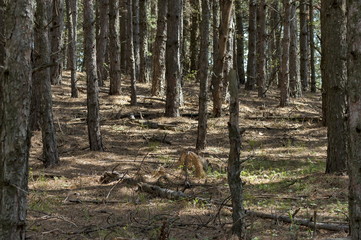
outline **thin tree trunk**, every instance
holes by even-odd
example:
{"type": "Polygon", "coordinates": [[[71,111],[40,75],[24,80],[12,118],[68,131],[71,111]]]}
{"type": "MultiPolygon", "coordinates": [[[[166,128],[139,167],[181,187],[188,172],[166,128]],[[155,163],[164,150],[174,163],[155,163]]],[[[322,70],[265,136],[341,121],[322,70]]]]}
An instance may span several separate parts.
{"type": "Polygon", "coordinates": [[[361,1],[351,1],[347,1],[348,4],[347,9],[347,47],[348,45],[347,56],[348,61],[347,66],[347,83],[349,112],[348,123],[348,167],[350,180],[349,189],[349,214],[351,239],[361,239],[361,189],[360,190],[361,174],[360,170],[361,168],[361,111],[361,87],[360,83],[361,69],[361,31],[360,27],[361,23],[361,18],[360,14],[361,10],[361,1]]]}
{"type": "Polygon", "coordinates": [[[257,83],[258,97],[264,97],[265,92],[266,72],[266,17],[266,5],[265,0],[259,0],[258,4],[257,13],[257,45],[256,49],[257,57],[257,62],[256,66],[257,72],[257,77],[256,75],[257,83]]]}
{"type": "Polygon", "coordinates": [[[90,150],[97,151],[104,151],[100,129],[99,102],[98,97],[99,93],[99,89],[97,77],[96,60],[95,34],[94,23],[94,5],[93,0],[83,0],[84,8],[84,17],[83,15],[84,23],[84,47],[85,63],[87,78],[87,119],[89,142],[90,146],[90,150]]]}
{"type": "Polygon", "coordinates": [[[183,8],[184,15],[182,25],[183,25],[182,29],[182,33],[181,56],[181,61],[183,68],[183,73],[187,76],[190,72],[190,52],[191,42],[190,37],[191,20],[190,22],[191,16],[191,11],[188,10],[192,7],[190,5],[190,1],[185,1],[183,8]]]}
{"type": "Polygon", "coordinates": [[[337,173],[344,172],[346,168],[347,153],[346,146],[347,137],[346,130],[346,113],[347,109],[346,100],[346,81],[347,77],[346,64],[346,5],[346,0],[343,0],[335,2],[331,0],[323,0],[322,5],[322,55],[324,67],[323,77],[327,83],[327,125],[328,129],[327,134],[328,143],[326,167],[326,173],[337,173]]]}
{"type": "Polygon", "coordinates": [[[229,28],[231,20],[233,3],[233,0],[225,0],[222,5],[221,16],[221,25],[219,30],[218,49],[217,58],[214,67],[214,73],[212,79],[212,85],[213,107],[213,113],[215,117],[220,117],[222,112],[222,104],[223,100],[222,96],[223,90],[223,73],[226,54],[227,48],[227,42],[229,34],[229,28]]]}
{"type": "Polygon", "coordinates": [[[109,95],[120,95],[121,91],[121,71],[120,58],[121,60],[120,51],[119,20],[119,0],[109,0],[109,50],[110,48],[109,55],[110,69],[109,73],[110,79],[110,84],[109,95]]]}
{"type": "Polygon", "coordinates": [[[140,67],[139,73],[140,71],[139,80],[140,82],[147,83],[149,82],[149,66],[147,58],[148,56],[148,15],[147,8],[149,4],[149,0],[140,0],[139,8],[140,26],[140,64],[139,69],[140,67]]]}
{"type": "Polygon", "coordinates": [[[209,35],[210,27],[210,4],[208,0],[202,0],[202,18],[200,28],[200,35],[201,39],[200,48],[200,57],[199,59],[201,63],[199,71],[198,76],[200,82],[199,101],[199,110],[198,127],[196,147],[197,150],[203,150],[206,144],[207,124],[207,116],[208,112],[207,108],[208,102],[208,91],[209,69],[209,51],[210,39],[209,35]]]}
{"type": "Polygon", "coordinates": [[[134,21],[132,21],[133,17],[133,10],[132,1],[134,0],[128,0],[128,42],[129,54],[128,52],[129,60],[129,67],[131,82],[131,105],[136,105],[137,103],[136,82],[136,63],[134,45],[135,42],[133,38],[134,37],[133,26],[134,21]]]}
{"type": "Polygon", "coordinates": [[[127,45],[128,43],[128,36],[127,32],[128,24],[127,2],[129,0],[119,0],[120,2],[120,34],[121,54],[121,69],[122,73],[127,74],[129,73],[129,66],[128,62],[129,58],[128,56],[129,50],[127,45]]]}
{"type": "Polygon", "coordinates": [[[220,14],[220,2],[217,0],[213,0],[212,13],[212,20],[213,38],[213,48],[212,52],[213,52],[212,56],[213,62],[213,69],[214,67],[218,57],[218,44],[219,36],[220,14]]]}
{"type": "MultiPolygon", "coordinates": [[[[2,16],[0,19],[0,36],[2,36],[4,35],[5,23],[5,19],[6,9],[5,0],[0,0],[0,16],[2,16]]],[[[0,66],[4,66],[5,54],[5,41],[1,38],[2,39],[0,42],[0,66]]],[[[2,69],[0,67],[0,73],[2,69]]],[[[1,88],[0,91],[1,93],[1,88]]]]}
{"type": "Polygon", "coordinates": [[[240,0],[236,0],[235,3],[236,24],[236,34],[237,52],[236,57],[237,55],[236,61],[237,59],[237,71],[240,83],[241,84],[245,84],[245,79],[244,58],[244,37],[243,20],[243,16],[242,5],[240,0]]]}
{"type": "Polygon", "coordinates": [[[308,87],[308,83],[309,79],[308,74],[308,63],[309,65],[308,58],[308,34],[307,13],[307,0],[301,0],[300,3],[300,75],[302,87],[303,92],[307,91],[308,87]]]}
{"type": "MultiPolygon", "coordinates": [[[[52,101],[50,74],[50,68],[46,68],[35,73],[34,72],[33,78],[39,82],[39,93],[36,97],[40,99],[41,127],[42,132],[43,154],[43,163],[45,167],[51,167],[59,163],[59,157],[57,147],[54,124],[53,122],[52,101]]],[[[49,21],[48,10],[51,6],[51,0],[37,0],[36,19],[34,50],[35,54],[35,67],[39,67],[44,66],[50,62],[50,49],[48,29],[47,26],[49,21]]]]}
{"type": "Polygon", "coordinates": [[[256,56],[257,34],[257,0],[248,0],[250,1],[249,6],[249,18],[248,35],[249,33],[248,42],[248,52],[247,73],[247,81],[245,86],[245,90],[253,90],[255,85],[256,79],[256,56]]]}
{"type": "Polygon", "coordinates": [[[68,62],[69,68],[71,72],[71,97],[74,98],[78,98],[77,79],[77,43],[77,4],[77,0],[66,0],[67,6],[67,11],[69,15],[68,24],[67,23],[68,37],[68,62]]]}
{"type": "Polygon", "coordinates": [[[166,92],[166,96],[165,117],[178,117],[179,115],[180,100],[181,88],[181,73],[180,54],[181,20],[182,4],[182,0],[176,0],[171,3],[173,4],[168,4],[167,25],[167,32],[166,55],[166,72],[165,74],[167,83],[166,92]]]}
{"type": "Polygon", "coordinates": [[[236,75],[236,71],[232,70],[229,75],[230,87],[230,104],[229,108],[230,114],[230,119],[228,125],[229,136],[230,144],[230,149],[228,161],[227,169],[228,182],[231,194],[232,204],[232,220],[233,218],[232,233],[233,235],[237,235],[239,239],[244,239],[245,229],[245,221],[244,223],[245,211],[243,205],[243,194],[242,181],[240,176],[241,170],[240,152],[241,142],[241,135],[239,127],[239,82],[236,75]]]}
{"type": "Polygon", "coordinates": [[[133,13],[132,17],[133,21],[133,43],[134,54],[135,70],[135,77],[138,81],[139,77],[139,73],[140,57],[140,33],[139,14],[139,1],[141,0],[132,0],[133,13]]]}
{"type": "Polygon", "coordinates": [[[198,41],[199,33],[199,28],[200,8],[200,4],[199,0],[191,0],[190,2],[192,10],[191,17],[191,21],[190,42],[190,70],[193,71],[197,71],[198,69],[198,61],[197,63],[199,52],[199,39],[198,41]]]}
{"type": "Polygon", "coordinates": [[[296,4],[294,1],[291,5],[290,20],[291,18],[290,27],[290,40],[289,61],[289,72],[290,92],[290,96],[293,97],[297,98],[301,96],[301,86],[300,81],[298,75],[298,47],[297,49],[298,44],[297,37],[298,39],[297,29],[296,4]]]}
{"type": "Polygon", "coordinates": [[[166,18],[167,12],[167,0],[158,0],[158,11],[157,30],[153,53],[153,62],[152,81],[152,85],[151,94],[155,96],[160,96],[164,95],[165,81],[165,55],[166,51],[167,31],[167,22],[166,18]]]}
{"type": "Polygon", "coordinates": [[[269,75],[268,82],[269,86],[274,80],[277,84],[278,77],[282,74],[279,73],[280,68],[281,50],[280,41],[281,43],[281,38],[282,24],[280,16],[279,5],[279,1],[277,0],[273,0],[270,9],[269,7],[270,15],[270,24],[271,30],[269,40],[269,44],[270,60],[268,64],[269,66],[269,75]]]}
{"type": "MultiPolygon", "coordinates": [[[[100,0],[102,1],[98,1],[98,6],[97,6],[99,14],[98,18],[97,19],[99,28],[99,32],[98,32],[96,41],[96,45],[97,53],[96,51],[97,59],[97,73],[99,86],[104,86],[104,81],[108,78],[108,74],[106,66],[106,57],[108,41],[109,29],[110,25],[109,18],[109,0],[100,0]]],[[[114,50],[110,51],[111,52],[114,50]]]]}
{"type": "Polygon", "coordinates": [[[289,66],[290,44],[290,24],[291,8],[289,0],[283,0],[283,28],[282,51],[281,72],[280,93],[280,107],[284,107],[288,105],[289,103],[289,66]]]}
{"type": "Polygon", "coordinates": [[[50,30],[51,46],[51,62],[56,65],[51,67],[51,83],[54,85],[61,84],[62,79],[63,57],[63,38],[64,16],[64,0],[54,0],[52,6],[53,4],[52,15],[52,22],[50,30]]]}
{"type": "Polygon", "coordinates": [[[311,92],[316,92],[316,79],[315,60],[314,51],[315,46],[314,41],[314,25],[313,4],[313,0],[309,0],[309,30],[310,48],[309,46],[310,52],[310,60],[311,82],[311,92]]]}
{"type": "Polygon", "coordinates": [[[0,33],[4,36],[6,55],[0,63],[4,64],[0,71],[0,94],[1,98],[0,109],[0,205],[0,227],[1,239],[21,240],[25,239],[26,227],[27,193],[28,195],[28,162],[30,141],[29,120],[32,70],[31,57],[31,47],[34,43],[33,35],[34,23],[34,1],[22,0],[14,0],[12,1],[6,1],[6,10],[1,17],[4,21],[4,25],[0,25],[0,33]]]}

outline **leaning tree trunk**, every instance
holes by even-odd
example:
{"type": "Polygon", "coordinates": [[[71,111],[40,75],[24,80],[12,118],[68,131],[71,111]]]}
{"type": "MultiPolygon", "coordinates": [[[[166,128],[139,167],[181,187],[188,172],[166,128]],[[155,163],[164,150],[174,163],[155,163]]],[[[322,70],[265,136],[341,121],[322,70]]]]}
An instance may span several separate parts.
{"type": "Polygon", "coordinates": [[[310,51],[310,63],[311,79],[310,77],[311,83],[311,92],[316,92],[316,77],[315,62],[315,58],[314,54],[315,50],[314,39],[314,26],[313,19],[314,21],[313,8],[313,0],[309,0],[309,31],[310,47],[309,45],[310,51]]]}
{"type": "Polygon", "coordinates": [[[291,21],[290,15],[291,9],[289,0],[283,0],[283,29],[282,50],[281,73],[280,92],[280,107],[284,107],[288,105],[289,103],[289,64],[290,42],[290,19],[291,21]]]}
{"type": "Polygon", "coordinates": [[[64,15],[64,0],[55,0],[51,2],[53,6],[52,11],[52,21],[50,30],[51,46],[51,61],[55,65],[51,67],[51,83],[56,85],[57,84],[61,84],[62,77],[63,59],[63,37],[64,15]]]}
{"type": "Polygon", "coordinates": [[[6,56],[3,55],[0,70],[0,94],[1,98],[0,109],[0,209],[0,235],[1,239],[21,240],[25,239],[26,225],[27,196],[28,192],[28,162],[30,141],[29,120],[32,70],[31,57],[31,49],[34,43],[33,35],[34,13],[34,1],[22,0],[14,0],[10,1],[6,1],[6,9],[1,16],[5,24],[0,25],[0,32],[4,39],[4,45],[0,45],[0,48],[5,47],[0,51],[0,55],[5,48],[6,56]]]}
{"type": "Polygon", "coordinates": [[[181,22],[182,0],[176,0],[171,3],[173,4],[168,4],[167,25],[167,31],[166,54],[166,72],[165,74],[167,83],[166,92],[166,97],[165,116],[170,117],[178,117],[179,115],[180,100],[181,90],[181,79],[180,48],[181,22]]]}
{"type": "Polygon", "coordinates": [[[129,66],[129,70],[131,81],[131,105],[136,105],[137,103],[136,82],[136,62],[134,46],[135,42],[133,38],[134,36],[133,27],[134,21],[130,20],[133,19],[133,11],[132,0],[128,0],[128,20],[129,18],[128,25],[128,29],[127,27],[128,33],[128,53],[129,61],[128,59],[129,66]]]}
{"type": "Polygon", "coordinates": [[[231,18],[232,14],[233,0],[226,0],[222,3],[221,18],[222,19],[219,31],[218,48],[217,58],[213,68],[212,86],[213,106],[213,115],[216,117],[220,117],[222,112],[222,107],[223,97],[222,99],[223,87],[222,83],[223,81],[223,73],[224,65],[227,49],[227,44],[229,33],[231,18]]]}
{"type": "Polygon", "coordinates": [[[89,142],[90,146],[90,150],[97,151],[104,151],[100,129],[99,102],[98,96],[99,94],[99,89],[97,76],[96,61],[95,33],[94,22],[94,9],[93,0],[83,0],[84,8],[84,17],[83,15],[84,23],[84,47],[85,63],[87,79],[87,119],[89,142]]]}
{"type": "MultiPolygon", "coordinates": [[[[40,99],[41,126],[43,149],[43,163],[45,167],[51,167],[59,163],[59,158],[54,125],[53,121],[52,102],[51,84],[50,77],[50,68],[45,68],[34,73],[33,80],[39,83],[39,94],[36,96],[32,96],[40,99]]],[[[37,0],[36,15],[36,22],[35,35],[34,50],[35,68],[40,68],[50,62],[50,49],[48,29],[47,26],[49,21],[48,10],[51,6],[51,0],[37,0]]]]}
{"type": "Polygon", "coordinates": [[[327,134],[328,143],[326,167],[326,173],[340,173],[346,171],[346,162],[347,156],[346,143],[347,139],[346,135],[346,124],[345,120],[347,116],[346,91],[346,80],[347,76],[346,67],[346,14],[345,10],[346,6],[346,0],[343,0],[335,2],[331,0],[322,0],[322,29],[322,58],[324,70],[322,76],[327,83],[327,125],[328,129],[327,134]]]}
{"type": "Polygon", "coordinates": [[[210,4],[208,0],[202,0],[202,19],[200,27],[200,35],[201,39],[200,50],[200,57],[199,59],[201,63],[199,71],[198,76],[200,82],[199,101],[199,110],[198,127],[196,147],[197,150],[203,150],[206,144],[207,122],[207,118],[208,110],[207,112],[208,94],[209,67],[209,51],[210,39],[209,35],[210,27],[210,4]]]}
{"type": "Polygon", "coordinates": [[[309,79],[308,74],[308,37],[307,6],[307,0],[300,0],[300,75],[302,87],[303,92],[307,91],[308,87],[308,83],[309,79]]]}
{"type": "MultiPolygon", "coordinates": [[[[104,81],[107,79],[108,75],[106,65],[106,56],[108,43],[109,27],[110,27],[109,20],[109,0],[100,0],[102,1],[98,1],[98,11],[99,15],[97,19],[99,28],[99,30],[96,41],[96,45],[97,53],[96,52],[97,60],[97,68],[98,80],[99,86],[104,86],[104,81]]],[[[115,27],[114,25],[113,28],[115,27]]]]}
{"type": "Polygon", "coordinates": [[[157,96],[164,94],[165,82],[165,54],[166,50],[167,32],[167,22],[166,18],[167,12],[167,0],[158,0],[158,15],[156,37],[153,50],[153,62],[152,81],[152,85],[151,94],[157,96]]]}
{"type": "Polygon", "coordinates": [[[149,68],[148,59],[147,61],[148,55],[148,13],[147,8],[149,4],[149,0],[140,0],[139,6],[140,28],[140,37],[139,35],[140,41],[140,59],[139,64],[140,62],[139,71],[139,81],[143,83],[148,83],[149,79],[149,74],[148,72],[149,68]]]}
{"type": "Polygon", "coordinates": [[[241,170],[240,152],[241,142],[241,135],[239,127],[239,82],[237,78],[235,70],[232,70],[229,75],[230,88],[230,104],[229,108],[230,114],[230,119],[228,123],[228,127],[230,144],[230,149],[228,161],[227,169],[228,182],[230,190],[232,203],[232,217],[233,221],[232,230],[232,234],[238,236],[239,239],[244,239],[245,229],[245,212],[243,204],[243,192],[242,181],[240,176],[241,170]]]}
{"type": "Polygon", "coordinates": [[[296,98],[301,97],[302,94],[301,89],[301,84],[298,75],[298,38],[297,30],[296,3],[292,1],[291,5],[290,20],[291,18],[290,27],[290,40],[289,61],[289,72],[290,92],[290,96],[296,98]]]}
{"type": "Polygon", "coordinates": [[[245,84],[245,80],[244,59],[244,35],[243,22],[243,18],[242,5],[240,0],[236,0],[235,3],[236,26],[236,41],[237,45],[236,49],[237,51],[236,56],[237,56],[236,60],[237,64],[237,70],[240,83],[241,84],[245,84]]]}
{"type": "Polygon", "coordinates": [[[264,97],[265,93],[266,72],[266,4],[265,0],[259,0],[257,10],[257,48],[256,46],[257,62],[256,67],[257,73],[256,80],[257,78],[257,83],[258,97],[264,97]]]}
{"type": "Polygon", "coordinates": [[[247,81],[245,86],[245,90],[253,90],[255,85],[256,77],[256,54],[257,32],[257,0],[250,0],[249,7],[249,16],[248,37],[248,52],[247,73],[247,81]]]}
{"type": "Polygon", "coordinates": [[[347,12],[347,44],[348,48],[347,53],[347,57],[348,61],[347,66],[347,75],[348,83],[347,83],[349,112],[348,121],[348,166],[350,182],[349,187],[349,215],[351,231],[350,230],[351,239],[361,239],[361,189],[360,190],[361,182],[361,133],[361,87],[360,83],[361,77],[361,18],[360,14],[361,10],[361,2],[352,0],[348,1],[347,12]]]}
{"type": "MultiPolygon", "coordinates": [[[[109,0],[109,57],[110,67],[109,72],[110,80],[110,84],[109,95],[120,95],[121,91],[121,71],[120,66],[121,68],[120,61],[121,57],[120,52],[119,21],[119,0],[109,0]]],[[[105,22],[101,24],[106,24],[105,22]]]]}

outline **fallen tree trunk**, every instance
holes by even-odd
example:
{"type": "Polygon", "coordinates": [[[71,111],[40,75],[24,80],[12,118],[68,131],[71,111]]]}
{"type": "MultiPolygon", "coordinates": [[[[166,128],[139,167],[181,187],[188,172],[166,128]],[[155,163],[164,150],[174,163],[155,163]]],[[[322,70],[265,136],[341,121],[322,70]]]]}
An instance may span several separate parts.
{"type": "MultiPolygon", "coordinates": [[[[315,224],[312,220],[296,218],[291,218],[288,216],[283,216],[247,210],[246,213],[249,217],[250,216],[266,219],[271,219],[284,222],[286,223],[290,223],[305,226],[311,228],[322,229],[332,231],[340,231],[349,232],[349,226],[345,224],[334,224],[319,222],[315,224]]],[[[208,200],[204,198],[193,196],[188,195],[182,192],[159,187],[159,186],[149,184],[140,182],[138,185],[140,190],[159,197],[164,198],[175,200],[183,199],[192,200],[196,199],[201,201],[207,203],[218,205],[222,205],[227,208],[231,209],[230,205],[223,204],[212,200],[208,200]]]]}

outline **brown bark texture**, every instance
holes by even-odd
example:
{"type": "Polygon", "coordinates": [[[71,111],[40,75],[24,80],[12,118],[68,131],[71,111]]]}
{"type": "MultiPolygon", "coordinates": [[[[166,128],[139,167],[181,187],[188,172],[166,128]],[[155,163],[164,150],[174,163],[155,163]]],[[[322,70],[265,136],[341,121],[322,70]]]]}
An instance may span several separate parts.
{"type": "Polygon", "coordinates": [[[250,0],[249,7],[249,15],[248,30],[249,34],[248,45],[248,52],[247,73],[247,81],[245,87],[246,90],[253,90],[255,86],[256,78],[256,56],[257,34],[257,0],[250,0]]]}
{"type": "MultiPolygon", "coordinates": [[[[137,78],[136,77],[136,63],[134,46],[135,42],[133,38],[134,36],[133,27],[134,21],[128,21],[128,53],[129,61],[128,59],[129,66],[129,70],[131,82],[131,105],[136,105],[137,103],[136,82],[137,78]]],[[[128,0],[128,19],[133,19],[133,9],[132,0],[128,0]]]]}
{"type": "Polygon", "coordinates": [[[309,83],[308,84],[309,78],[308,67],[309,63],[308,52],[308,31],[307,10],[307,0],[300,0],[300,77],[302,86],[302,90],[303,92],[307,91],[309,83]]]}
{"type": "Polygon", "coordinates": [[[297,7],[295,2],[291,3],[290,20],[291,18],[290,25],[290,40],[289,61],[289,72],[290,92],[290,96],[296,98],[301,97],[302,93],[300,80],[298,74],[298,45],[297,22],[296,9],[297,7]]]}
{"type": "Polygon", "coordinates": [[[100,129],[99,102],[99,89],[97,76],[96,59],[95,35],[94,16],[94,0],[83,0],[84,8],[84,17],[83,15],[84,23],[84,46],[85,64],[87,79],[87,121],[89,142],[90,146],[90,150],[95,151],[104,151],[100,129]]]}
{"type": "Polygon", "coordinates": [[[291,13],[291,7],[289,1],[290,0],[284,0],[283,3],[283,28],[282,51],[282,57],[280,73],[281,74],[280,85],[280,107],[284,107],[288,105],[289,103],[289,64],[290,42],[290,25],[291,17],[290,19],[291,13]]]}
{"type": "Polygon", "coordinates": [[[240,84],[245,84],[245,79],[244,58],[244,35],[243,16],[242,5],[240,0],[236,0],[235,2],[235,6],[236,26],[236,45],[237,43],[236,52],[237,50],[236,57],[237,66],[236,67],[239,79],[240,84]]]}
{"type": "Polygon", "coordinates": [[[0,214],[0,239],[25,240],[26,224],[25,225],[26,217],[28,186],[28,163],[30,139],[29,125],[29,121],[32,69],[31,58],[32,48],[34,41],[33,37],[34,21],[34,1],[20,0],[6,1],[6,9],[2,16],[4,23],[0,28],[1,33],[5,36],[4,48],[6,51],[6,56],[1,64],[4,64],[0,71],[0,94],[1,98],[0,111],[0,214]]]}
{"type": "Polygon", "coordinates": [[[148,36],[149,38],[148,29],[148,12],[147,7],[148,9],[149,1],[147,0],[140,0],[139,5],[140,30],[140,58],[139,65],[140,63],[139,70],[139,82],[146,83],[150,82],[149,81],[149,74],[148,53],[148,36]]]}
{"type": "Polygon", "coordinates": [[[310,78],[311,92],[316,92],[316,78],[315,59],[315,52],[314,33],[314,17],[313,10],[314,12],[313,4],[313,0],[309,0],[309,31],[310,47],[309,45],[310,53],[310,78]]]}
{"type": "MultiPolygon", "coordinates": [[[[107,59],[107,48],[109,41],[109,26],[110,28],[109,19],[109,0],[102,0],[97,2],[98,14],[97,21],[98,21],[97,25],[99,26],[99,30],[97,34],[96,42],[97,56],[97,69],[99,87],[104,85],[104,81],[107,79],[108,75],[106,64],[107,62],[106,57],[107,59]]],[[[118,30],[115,31],[119,31],[119,28],[118,30]]],[[[113,28],[115,27],[114,25],[113,28]]]]}
{"type": "Polygon", "coordinates": [[[64,16],[64,0],[52,0],[52,21],[50,29],[51,47],[51,61],[55,65],[51,67],[51,83],[54,85],[61,84],[62,79],[63,57],[63,38],[64,16]]]}
{"type": "Polygon", "coordinates": [[[257,82],[258,97],[264,97],[265,93],[266,73],[266,4],[265,0],[258,0],[257,13],[257,44],[256,48],[257,60],[256,68],[257,74],[256,78],[257,82]]]}
{"type": "MultiPolygon", "coordinates": [[[[110,69],[109,67],[110,84],[109,95],[120,95],[121,91],[121,71],[120,66],[121,68],[120,61],[121,57],[120,52],[119,21],[119,0],[109,0],[109,55],[110,69]]],[[[105,22],[101,24],[106,24],[105,22]]]]}
{"type": "Polygon", "coordinates": [[[67,20],[70,22],[68,32],[70,40],[68,48],[69,50],[69,63],[71,74],[71,97],[73,98],[77,98],[78,96],[77,81],[77,23],[78,13],[77,15],[78,0],[66,0],[70,3],[68,3],[70,11],[70,18],[67,20]]]}

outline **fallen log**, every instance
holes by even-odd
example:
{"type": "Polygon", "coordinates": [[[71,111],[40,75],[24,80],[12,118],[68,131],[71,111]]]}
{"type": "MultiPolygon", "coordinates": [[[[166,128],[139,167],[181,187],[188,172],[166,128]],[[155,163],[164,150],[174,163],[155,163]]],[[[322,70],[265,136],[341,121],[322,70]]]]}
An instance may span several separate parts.
{"type": "MultiPolygon", "coordinates": [[[[340,231],[349,232],[349,226],[345,224],[332,224],[328,223],[318,222],[316,224],[312,221],[308,219],[292,218],[288,216],[284,216],[272,214],[268,214],[260,212],[247,210],[246,213],[249,217],[250,216],[266,219],[271,219],[284,222],[286,223],[290,223],[305,226],[314,229],[314,228],[318,229],[322,229],[332,231],[340,231]]],[[[142,182],[138,184],[140,190],[159,197],[164,198],[175,200],[184,199],[188,200],[192,200],[196,199],[201,201],[207,203],[218,205],[222,205],[227,208],[231,210],[231,206],[225,204],[219,203],[213,200],[209,200],[204,198],[193,196],[188,195],[182,192],[159,187],[159,186],[148,184],[142,182]]]]}

